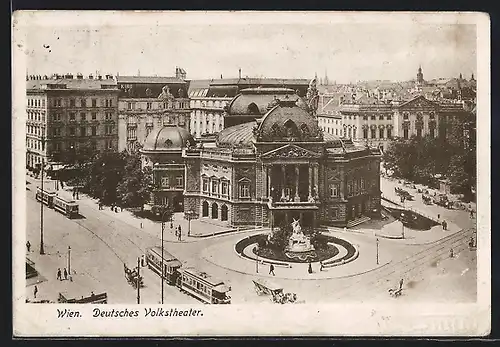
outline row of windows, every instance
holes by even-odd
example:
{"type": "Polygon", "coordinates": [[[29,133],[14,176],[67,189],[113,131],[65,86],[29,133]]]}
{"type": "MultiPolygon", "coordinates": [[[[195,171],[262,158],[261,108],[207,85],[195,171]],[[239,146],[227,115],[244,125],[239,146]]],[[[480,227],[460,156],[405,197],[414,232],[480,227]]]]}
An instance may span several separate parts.
{"type": "MultiPolygon", "coordinates": [[[[69,143],[68,141],[68,145],[67,149],[72,150],[78,150],[80,146],[78,142],[74,141],[70,141],[69,143]]],[[[63,149],[63,143],[59,142],[53,142],[53,150],[56,151],[62,151],[63,149]]],[[[105,140],[105,144],[104,148],[109,150],[113,149],[113,141],[111,140],[105,140]]],[[[96,149],[97,151],[97,143],[94,139],[93,141],[90,141],[90,149],[95,151],[96,149]]]]}
{"type": "Polygon", "coordinates": [[[192,100],[191,103],[192,107],[195,108],[207,107],[212,108],[212,107],[217,108],[225,108],[223,107],[227,105],[227,102],[225,101],[220,101],[216,100],[214,101],[210,100],[208,101],[192,100]]]}
{"type": "MultiPolygon", "coordinates": [[[[408,128],[404,128],[403,131],[403,138],[405,139],[409,139],[409,130],[408,128]]],[[[435,128],[431,128],[433,127],[429,128],[429,133],[428,135],[433,138],[435,137],[435,128]]],[[[420,138],[421,136],[422,138],[422,128],[417,128],[416,131],[415,135],[420,138]]]]}
{"type": "MultiPolygon", "coordinates": [[[[371,115],[370,118],[372,120],[376,120],[377,118],[377,116],[375,115],[371,115]]],[[[388,120],[392,120],[392,115],[386,115],[386,119],[388,120]]],[[[379,115],[379,120],[384,120],[384,115],[379,115]]],[[[363,120],[368,120],[368,116],[366,115],[364,115],[363,118],[363,120]]],[[[349,118],[350,120],[350,115],[349,118]]]]}
{"type": "Polygon", "coordinates": [[[45,107],[45,99],[36,99],[28,98],[28,106],[31,107],[45,107]]]}
{"type": "MultiPolygon", "coordinates": [[[[225,179],[215,179],[203,178],[202,187],[202,192],[209,195],[220,195],[224,197],[228,197],[229,195],[229,181],[225,179]]],[[[248,194],[243,197],[249,197],[249,191],[248,194]]]]}
{"type": "Polygon", "coordinates": [[[40,136],[45,136],[45,128],[43,127],[41,127],[29,125],[26,126],[27,134],[28,134],[40,136]]]}
{"type": "Polygon", "coordinates": [[[339,134],[339,129],[335,128],[337,129],[328,128],[330,127],[323,127],[325,126],[322,127],[323,131],[325,131],[330,134],[334,134],[338,136],[339,134]]]}
{"type": "MultiPolygon", "coordinates": [[[[113,118],[113,113],[111,112],[105,112],[105,120],[112,120],[113,118]]],[[[76,113],[74,112],[70,112],[69,115],[69,120],[73,121],[76,120],[76,113]]],[[[87,113],[83,112],[81,112],[80,115],[80,120],[84,121],[87,120],[87,113]]],[[[91,118],[92,120],[96,120],[97,118],[97,114],[96,112],[92,112],[91,114],[91,118]]],[[[59,114],[58,114],[59,116],[61,115],[59,114]]],[[[59,120],[61,119],[56,119],[59,120]]]]}
{"type": "MultiPolygon", "coordinates": [[[[77,100],[75,99],[69,99],[68,107],[78,107],[85,108],[90,106],[90,107],[94,108],[98,107],[98,99],[94,98],[90,99],[90,104],[86,98],[82,98],[77,100]]],[[[113,103],[113,99],[103,99],[102,98],[100,107],[113,107],[114,101],[113,103]]],[[[55,107],[63,107],[63,99],[59,98],[55,98],[57,99],[53,99],[52,104],[55,107]]]]}
{"type": "Polygon", "coordinates": [[[211,293],[210,290],[212,289],[199,282],[194,280],[190,277],[186,276],[183,275],[183,282],[184,284],[189,286],[196,290],[204,293],[208,295],[212,294],[211,293]]]}
{"type": "Polygon", "coordinates": [[[37,150],[41,150],[43,149],[42,144],[40,140],[32,139],[27,139],[27,143],[26,144],[28,148],[37,150]]]}
{"type": "Polygon", "coordinates": [[[169,101],[165,102],[127,102],[127,110],[139,110],[144,109],[148,110],[163,109],[185,109],[189,108],[189,103],[182,101],[176,101],[174,102],[169,101]]]}
{"type": "MultiPolygon", "coordinates": [[[[383,139],[384,137],[385,129],[383,128],[379,128],[379,138],[383,139]]],[[[392,139],[392,130],[391,128],[387,128],[387,134],[386,138],[388,139],[392,139]]],[[[370,138],[376,138],[376,130],[378,129],[370,129],[370,134],[370,138]]],[[[368,139],[369,131],[368,132],[369,129],[363,129],[363,138],[368,139]]]]}
{"type": "MultiPolygon", "coordinates": [[[[79,127],[79,136],[97,136],[97,131],[98,127],[96,126],[91,126],[90,128],[90,132],[88,131],[88,127],[79,127]]],[[[105,131],[105,135],[112,135],[114,131],[114,126],[112,125],[105,125],[104,128],[105,131]]],[[[62,136],[62,129],[61,127],[57,127],[52,129],[52,133],[54,137],[58,137],[62,136]]],[[[71,136],[76,136],[77,132],[76,131],[77,127],[69,127],[68,130],[68,135],[71,136]]]]}
{"type": "MultiPolygon", "coordinates": [[[[168,176],[161,176],[160,179],[160,184],[162,188],[173,188],[170,183],[170,177],[168,176]]],[[[175,179],[175,188],[183,188],[184,186],[184,181],[183,176],[176,176],[175,179]]]]}
{"type": "MultiPolygon", "coordinates": [[[[157,124],[160,125],[158,126],[175,124],[181,126],[185,126],[185,117],[181,115],[168,115],[170,116],[165,116],[161,119],[157,119],[157,124]]],[[[132,127],[136,127],[137,125],[137,120],[133,118],[129,118],[127,122],[127,126],[132,127]]],[[[146,127],[152,127],[154,122],[152,118],[148,118],[146,122],[146,127]]]]}
{"type": "MultiPolygon", "coordinates": [[[[365,192],[365,180],[362,178],[354,180],[352,180],[348,181],[347,186],[347,194],[348,196],[352,196],[360,194],[365,192]]],[[[372,183],[375,184],[375,181],[372,183]]]]}
{"type": "MultiPolygon", "coordinates": [[[[327,124],[333,123],[333,119],[331,119],[319,118],[319,121],[323,123],[329,123],[327,124]]],[[[338,125],[338,120],[335,120],[335,124],[338,125]]]]}
{"type": "Polygon", "coordinates": [[[45,113],[33,112],[28,112],[28,120],[36,121],[40,121],[45,122],[45,113]]]}

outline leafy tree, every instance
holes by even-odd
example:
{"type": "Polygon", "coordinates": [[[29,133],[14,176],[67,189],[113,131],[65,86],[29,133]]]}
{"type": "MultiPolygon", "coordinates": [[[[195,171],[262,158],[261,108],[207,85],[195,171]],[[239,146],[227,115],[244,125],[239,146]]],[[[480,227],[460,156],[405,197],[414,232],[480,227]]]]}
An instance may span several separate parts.
{"type": "Polygon", "coordinates": [[[283,250],[287,247],[288,243],[288,241],[293,231],[291,224],[287,223],[285,223],[282,225],[272,233],[269,241],[270,247],[276,250],[282,251],[283,250]]]}
{"type": "Polygon", "coordinates": [[[142,167],[140,155],[136,152],[126,156],[126,161],[124,175],[117,187],[117,190],[121,204],[126,207],[141,207],[142,211],[143,206],[149,199],[151,191],[152,175],[151,168],[147,167],[143,170],[142,167]]]}

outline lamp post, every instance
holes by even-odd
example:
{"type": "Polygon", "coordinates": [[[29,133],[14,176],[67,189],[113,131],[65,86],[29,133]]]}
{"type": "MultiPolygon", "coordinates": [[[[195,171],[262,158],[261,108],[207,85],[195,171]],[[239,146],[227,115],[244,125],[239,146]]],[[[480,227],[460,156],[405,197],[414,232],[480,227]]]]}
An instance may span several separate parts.
{"type": "MultiPolygon", "coordinates": [[[[42,153],[41,164],[41,194],[42,194],[40,202],[40,250],[40,254],[43,255],[45,254],[44,247],[44,241],[43,228],[44,224],[43,219],[43,212],[44,185],[43,187],[44,181],[43,175],[44,171],[44,160],[43,155],[42,153]]],[[[44,136],[42,134],[41,139],[42,151],[44,150],[45,140],[44,136]]]]}
{"type": "Polygon", "coordinates": [[[380,239],[376,238],[376,264],[379,265],[379,240],[380,239]]]}
{"type": "Polygon", "coordinates": [[[402,237],[404,240],[405,236],[404,223],[404,213],[401,213],[402,230],[402,237]]]}
{"type": "Polygon", "coordinates": [[[164,206],[161,218],[161,302],[163,305],[164,301],[164,236],[165,222],[164,218],[167,212],[169,212],[164,206]]]}
{"type": "Polygon", "coordinates": [[[68,273],[70,277],[71,280],[71,248],[72,247],[68,246],[68,273]]]}
{"type": "Polygon", "coordinates": [[[258,254],[259,248],[258,243],[256,247],[255,246],[256,262],[256,273],[258,273],[258,262],[259,262],[258,258],[258,254]]]}

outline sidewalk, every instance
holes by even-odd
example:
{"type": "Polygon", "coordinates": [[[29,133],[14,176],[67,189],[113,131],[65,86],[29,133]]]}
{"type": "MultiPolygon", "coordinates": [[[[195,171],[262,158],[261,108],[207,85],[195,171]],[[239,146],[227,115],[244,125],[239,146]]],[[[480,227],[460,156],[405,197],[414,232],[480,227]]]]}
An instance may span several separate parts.
{"type": "MultiPolygon", "coordinates": [[[[222,235],[241,232],[256,229],[254,228],[233,228],[229,226],[222,226],[195,219],[191,220],[190,232],[188,237],[189,221],[183,218],[184,213],[180,212],[173,215],[173,222],[165,222],[164,236],[164,240],[169,242],[195,242],[203,238],[216,237],[222,235]],[[182,236],[180,241],[175,234],[175,230],[180,224],[182,236]]],[[[80,194],[78,202],[87,206],[93,209],[97,212],[103,213],[113,218],[115,218],[129,225],[138,229],[144,229],[148,231],[154,231],[153,234],[158,234],[161,230],[161,222],[152,220],[134,215],[134,213],[125,209],[114,212],[109,206],[105,206],[100,211],[98,201],[84,194],[80,194]]]]}

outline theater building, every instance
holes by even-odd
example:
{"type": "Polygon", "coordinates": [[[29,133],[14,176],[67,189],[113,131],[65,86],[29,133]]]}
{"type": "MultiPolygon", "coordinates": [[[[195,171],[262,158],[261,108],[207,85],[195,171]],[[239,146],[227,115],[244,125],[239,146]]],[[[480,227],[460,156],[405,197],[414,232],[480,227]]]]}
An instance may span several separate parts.
{"type": "Polygon", "coordinates": [[[301,220],[301,226],[308,227],[323,225],[351,226],[380,216],[380,182],[379,177],[380,151],[375,148],[357,146],[350,140],[322,132],[311,108],[311,102],[300,97],[292,89],[264,88],[242,90],[230,103],[225,114],[235,124],[218,133],[215,142],[195,145],[192,137],[182,129],[175,127],[165,127],[149,135],[143,148],[144,164],[153,166],[155,186],[162,187],[153,194],[155,203],[169,203],[162,197],[175,190],[178,200],[182,195],[184,212],[192,211],[197,218],[210,219],[235,226],[242,225],[277,226],[294,218],[301,220]],[[253,119],[249,119],[248,110],[255,110],[253,119]],[[175,187],[171,188],[171,177],[175,177],[175,187]]]}

